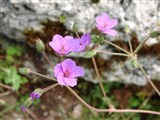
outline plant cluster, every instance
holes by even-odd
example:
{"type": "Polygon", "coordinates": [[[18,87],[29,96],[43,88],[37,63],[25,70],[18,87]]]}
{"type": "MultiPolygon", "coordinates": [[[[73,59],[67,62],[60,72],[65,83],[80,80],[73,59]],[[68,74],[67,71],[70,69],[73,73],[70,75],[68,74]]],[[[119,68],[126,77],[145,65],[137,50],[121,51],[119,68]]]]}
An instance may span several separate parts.
{"type": "MultiPolygon", "coordinates": [[[[138,56],[137,54],[142,47],[149,38],[153,38],[158,37],[160,33],[157,31],[153,31],[143,40],[141,42],[135,50],[133,50],[131,42],[129,40],[130,51],[128,51],[120,47],[113,43],[106,40],[105,39],[105,35],[114,36],[117,34],[116,30],[113,28],[117,26],[119,20],[110,18],[108,14],[106,13],[102,13],[101,15],[97,16],[95,20],[96,22],[96,27],[99,31],[99,35],[95,34],[87,33],[85,33],[80,37],[78,33],[79,31],[77,23],[73,25],[73,31],[78,36],[75,38],[72,36],[67,35],[69,36],[62,37],[61,35],[57,34],[54,36],[51,42],[49,42],[50,47],[52,48],[60,59],[60,61],[56,66],[55,65],[53,70],[55,78],[52,78],[33,71],[28,68],[20,68],[19,71],[22,74],[28,75],[29,74],[34,74],[38,75],[47,79],[50,79],[58,83],[56,83],[52,85],[42,89],[40,88],[35,89],[30,95],[30,97],[23,103],[21,107],[22,111],[24,111],[32,104],[35,99],[39,99],[45,92],[59,85],[62,86],[66,87],[77,99],[88,108],[94,111],[99,112],[106,112],[113,113],[111,112],[122,113],[130,112],[135,113],[144,113],[160,115],[160,112],[152,111],[148,110],[132,109],[118,109],[112,104],[110,99],[107,96],[104,88],[102,82],[101,77],[98,70],[95,58],[94,57],[97,53],[120,56],[127,57],[132,60],[131,61],[131,65],[135,68],[139,67],[145,77],[160,97],[160,92],[148,77],[145,71],[138,61],[138,56]],[[69,58],[64,60],[64,56],[72,52],[77,52],[75,53],[85,52],[84,57],[88,59],[89,58],[91,58],[93,63],[94,68],[98,78],[100,87],[104,97],[104,100],[108,106],[108,108],[106,109],[102,109],[96,108],[91,106],[87,103],[78,95],[77,95],[75,91],[73,91],[71,87],[75,87],[78,83],[77,78],[80,77],[84,76],[85,72],[83,68],[79,66],[77,66],[75,61],[69,58]],[[108,51],[101,51],[97,49],[101,44],[105,44],[105,43],[115,47],[116,48],[122,51],[122,53],[115,53],[108,51]],[[93,44],[90,43],[92,42],[93,44]]],[[[53,67],[52,63],[47,56],[45,52],[45,46],[42,41],[40,39],[36,40],[36,46],[38,51],[42,53],[51,67],[53,67]]]]}

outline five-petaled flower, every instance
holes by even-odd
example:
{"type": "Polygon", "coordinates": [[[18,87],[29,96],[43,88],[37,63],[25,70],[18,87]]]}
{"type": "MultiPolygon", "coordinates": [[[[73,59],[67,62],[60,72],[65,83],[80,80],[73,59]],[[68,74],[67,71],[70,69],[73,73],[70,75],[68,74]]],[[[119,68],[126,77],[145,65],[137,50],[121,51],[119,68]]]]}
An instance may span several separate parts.
{"type": "Polygon", "coordinates": [[[61,55],[65,55],[71,52],[73,47],[72,41],[73,43],[73,37],[71,36],[67,36],[63,38],[62,36],[57,34],[57,35],[54,36],[51,42],[49,42],[50,47],[52,47],[52,49],[56,52],[61,55]]]}
{"type": "Polygon", "coordinates": [[[108,14],[106,13],[102,13],[102,14],[96,17],[96,26],[98,29],[99,30],[104,33],[109,35],[114,36],[116,35],[116,31],[113,29],[112,28],[116,26],[118,23],[117,19],[113,19],[109,18],[108,14]]]}
{"type": "Polygon", "coordinates": [[[54,68],[54,72],[55,76],[56,77],[59,84],[63,86],[63,85],[67,85],[73,87],[77,85],[77,80],[76,78],[84,75],[84,71],[83,68],[82,68],[78,66],[77,67],[74,61],[70,59],[67,59],[65,60],[61,63],[57,64],[54,68]]]}
{"type": "Polygon", "coordinates": [[[74,46],[72,50],[74,52],[80,52],[85,50],[86,46],[88,46],[89,45],[91,40],[90,35],[89,33],[85,33],[87,34],[83,34],[81,37],[81,38],[74,39],[73,43],[74,41],[73,45],[74,43],[74,46]]]}
{"type": "Polygon", "coordinates": [[[41,95],[37,93],[33,92],[30,94],[30,96],[32,101],[34,101],[34,99],[39,99],[41,95]]]}

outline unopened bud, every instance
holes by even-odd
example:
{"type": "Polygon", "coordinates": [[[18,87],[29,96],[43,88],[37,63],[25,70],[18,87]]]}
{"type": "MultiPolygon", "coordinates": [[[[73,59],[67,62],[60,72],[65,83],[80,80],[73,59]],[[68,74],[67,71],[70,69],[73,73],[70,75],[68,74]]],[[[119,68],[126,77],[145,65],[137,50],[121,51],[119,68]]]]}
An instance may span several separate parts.
{"type": "Polygon", "coordinates": [[[95,44],[99,43],[97,44],[102,44],[104,42],[104,38],[103,35],[97,36],[99,35],[91,35],[92,42],[93,41],[95,44]]]}
{"type": "Polygon", "coordinates": [[[159,35],[158,31],[154,31],[150,33],[150,37],[153,38],[159,37],[157,36],[159,35]]]}
{"type": "Polygon", "coordinates": [[[131,62],[132,67],[134,68],[138,68],[138,61],[136,59],[132,59],[131,62]]]}
{"type": "Polygon", "coordinates": [[[76,32],[74,33],[78,32],[79,28],[78,29],[78,24],[74,23],[73,27],[72,28],[73,32],[76,32]]]}
{"type": "Polygon", "coordinates": [[[36,41],[36,48],[39,52],[43,52],[45,49],[45,45],[42,40],[38,39],[36,41]]]}
{"type": "Polygon", "coordinates": [[[20,74],[26,75],[30,74],[30,69],[28,68],[19,68],[18,71],[20,74]]]}
{"type": "Polygon", "coordinates": [[[31,106],[33,102],[31,99],[32,98],[27,98],[24,102],[20,107],[22,112],[25,112],[27,108],[31,106]]]}
{"type": "Polygon", "coordinates": [[[86,58],[90,58],[96,55],[97,52],[94,50],[89,50],[91,51],[87,51],[84,57],[86,58]]]}

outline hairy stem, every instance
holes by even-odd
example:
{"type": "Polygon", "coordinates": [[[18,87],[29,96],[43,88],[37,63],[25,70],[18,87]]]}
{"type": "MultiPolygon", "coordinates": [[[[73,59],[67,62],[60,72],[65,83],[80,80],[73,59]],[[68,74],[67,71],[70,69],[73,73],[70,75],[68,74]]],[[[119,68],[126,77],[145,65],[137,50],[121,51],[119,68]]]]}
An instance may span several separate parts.
{"type": "Polygon", "coordinates": [[[106,100],[108,105],[109,105],[110,109],[111,107],[115,107],[110,103],[110,101],[105,92],[102,82],[98,69],[96,62],[94,57],[91,58],[93,63],[96,74],[98,78],[101,89],[104,96],[106,100]]]}
{"type": "Polygon", "coordinates": [[[39,73],[32,71],[30,71],[31,73],[39,76],[50,80],[57,81],[56,79],[49,77],[39,73]]]}
{"type": "Polygon", "coordinates": [[[52,66],[52,64],[46,53],[43,51],[42,54],[48,63],[52,66]]]}
{"type": "Polygon", "coordinates": [[[142,110],[138,109],[140,110],[128,109],[117,109],[113,108],[105,109],[100,109],[93,107],[87,103],[78,95],[77,94],[77,93],[73,91],[70,87],[66,86],[65,87],[80,101],[83,105],[84,105],[91,110],[98,112],[106,112],[113,113],[111,112],[120,113],[142,113],[151,114],[160,115],[160,112],[153,111],[147,110],[142,110]]]}
{"type": "Polygon", "coordinates": [[[111,45],[124,52],[129,55],[131,54],[126,50],[113,43],[106,40],[104,42],[111,45]]]}
{"type": "MultiPolygon", "coordinates": [[[[136,54],[138,53],[141,48],[142,48],[146,41],[150,38],[150,34],[151,32],[148,33],[148,34],[141,42],[138,46],[133,53],[136,54]]],[[[155,27],[151,28],[150,32],[151,31],[153,31],[157,26],[153,26],[155,27]]]]}
{"type": "Polygon", "coordinates": [[[128,42],[130,48],[130,52],[133,53],[133,49],[132,44],[130,38],[128,42]]]}
{"type": "Polygon", "coordinates": [[[157,93],[160,97],[160,92],[159,91],[150,79],[148,78],[146,73],[142,66],[138,63],[140,69],[143,74],[150,84],[157,93]]]}
{"type": "Polygon", "coordinates": [[[51,85],[43,89],[43,93],[46,92],[51,89],[59,85],[58,83],[51,85]]]}
{"type": "Polygon", "coordinates": [[[142,48],[145,43],[150,37],[150,35],[149,35],[138,45],[139,46],[135,49],[134,54],[137,54],[141,48],[142,48]]]}
{"type": "Polygon", "coordinates": [[[130,55],[121,53],[115,53],[106,51],[96,50],[96,52],[103,53],[111,55],[122,56],[128,57],[130,55]]]}

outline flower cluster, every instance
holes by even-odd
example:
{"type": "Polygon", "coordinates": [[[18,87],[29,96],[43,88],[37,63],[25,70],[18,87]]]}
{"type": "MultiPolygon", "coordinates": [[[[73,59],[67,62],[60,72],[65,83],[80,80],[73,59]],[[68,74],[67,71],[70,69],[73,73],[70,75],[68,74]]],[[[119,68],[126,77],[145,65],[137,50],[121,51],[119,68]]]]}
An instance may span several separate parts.
{"type": "Polygon", "coordinates": [[[71,36],[65,36],[64,38],[60,35],[55,35],[52,40],[53,41],[49,42],[50,47],[57,53],[61,55],[65,55],[71,52],[80,52],[85,50],[86,46],[88,46],[90,43],[90,34],[89,33],[82,35],[82,37],[80,38],[75,38],[75,39],[71,36]]]}
{"type": "MultiPolygon", "coordinates": [[[[69,54],[71,52],[81,52],[85,51],[87,46],[89,47],[90,41],[91,43],[91,38],[90,33],[85,33],[79,38],[75,38],[71,36],[67,36],[63,37],[62,36],[57,34],[58,35],[53,36],[53,38],[51,42],[49,42],[50,47],[58,54],[62,56],[69,54]]],[[[76,66],[75,60],[74,62],[72,59],[67,59],[62,62],[57,64],[54,68],[54,74],[57,79],[57,81],[60,85],[64,86],[68,86],[73,87],[77,85],[77,77],[85,76],[84,75],[84,70],[81,66],[76,66]]],[[[118,23],[119,22],[115,19],[113,19],[109,18],[108,14],[104,13],[96,17],[96,26],[99,31],[105,34],[112,35],[110,36],[114,36],[116,35],[116,31],[113,29],[118,23]]],[[[39,99],[41,95],[42,95],[44,91],[40,88],[35,90],[30,94],[30,96],[24,103],[21,107],[21,110],[24,112],[26,109],[27,108],[32,105],[32,104],[35,99],[39,99]]],[[[95,55],[97,53],[96,52],[92,50],[99,44],[101,44],[103,41],[103,36],[101,33],[101,36],[95,35],[95,37],[92,36],[92,38],[93,42],[97,45],[93,46],[92,46],[88,49],[87,50],[87,54],[84,55],[86,56],[84,57],[89,58],[95,55]]],[[[36,41],[36,47],[39,52],[44,52],[45,48],[45,46],[43,42],[39,39],[37,40],[36,41]]],[[[19,69],[19,72],[23,74],[29,74],[30,72],[30,70],[23,68],[24,69],[19,69]]],[[[74,33],[78,32],[78,27],[75,23],[73,29],[74,33]]]]}
{"type": "MultiPolygon", "coordinates": [[[[57,34],[57,35],[54,36],[51,42],[49,42],[50,47],[57,53],[60,55],[65,55],[70,53],[71,52],[80,52],[85,51],[86,47],[89,46],[90,42],[91,42],[91,38],[89,33],[88,33],[81,35],[81,38],[73,38],[72,36],[68,36],[62,37],[62,36],[57,34]]],[[[63,86],[64,85],[68,85],[72,87],[76,86],[77,85],[77,81],[76,78],[84,75],[84,70],[80,67],[76,66],[75,62],[73,60],[69,59],[68,59],[58,64],[54,67],[54,71],[55,77],[56,77],[59,84],[63,86]]],[[[108,15],[109,14],[104,13],[96,17],[96,25],[97,29],[101,32],[109,35],[114,36],[116,35],[116,31],[113,29],[112,28],[116,26],[118,22],[116,19],[110,19],[108,15]]],[[[33,100],[35,97],[33,93],[33,95],[33,100]]]]}

